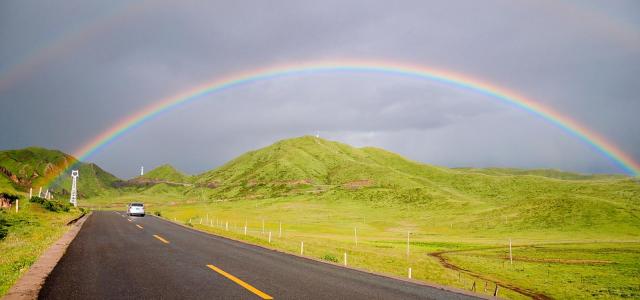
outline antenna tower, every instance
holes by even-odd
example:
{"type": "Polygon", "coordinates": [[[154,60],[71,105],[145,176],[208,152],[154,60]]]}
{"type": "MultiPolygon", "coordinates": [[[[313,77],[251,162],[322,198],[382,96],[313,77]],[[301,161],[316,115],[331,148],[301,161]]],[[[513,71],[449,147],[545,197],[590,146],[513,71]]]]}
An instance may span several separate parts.
{"type": "Polygon", "coordinates": [[[71,175],[73,179],[72,180],[72,184],[70,201],[76,208],[77,206],[77,179],[79,176],[79,171],[77,170],[72,170],[71,175]]]}

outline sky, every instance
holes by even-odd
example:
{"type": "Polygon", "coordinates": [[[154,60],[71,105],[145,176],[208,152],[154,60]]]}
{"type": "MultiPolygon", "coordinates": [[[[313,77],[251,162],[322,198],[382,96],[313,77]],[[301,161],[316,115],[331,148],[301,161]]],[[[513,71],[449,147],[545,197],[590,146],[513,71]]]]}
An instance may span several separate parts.
{"type": "MultiPolygon", "coordinates": [[[[39,146],[74,153],[97,135],[137,111],[160,100],[216,78],[263,67],[305,61],[358,59],[394,62],[446,70],[509,89],[549,107],[599,133],[637,161],[640,156],[640,2],[631,1],[332,1],[51,1],[9,0],[0,2],[0,150],[39,146]]],[[[418,79],[382,74],[338,72],[295,76],[252,83],[203,97],[144,123],[86,159],[123,178],[134,177],[142,164],[147,171],[166,162],[189,174],[197,174],[221,165],[248,150],[260,148],[282,139],[319,133],[321,137],[354,145],[381,147],[420,162],[449,167],[492,167],[549,168],[588,173],[623,173],[619,167],[580,140],[543,119],[475,92],[418,79]]]]}

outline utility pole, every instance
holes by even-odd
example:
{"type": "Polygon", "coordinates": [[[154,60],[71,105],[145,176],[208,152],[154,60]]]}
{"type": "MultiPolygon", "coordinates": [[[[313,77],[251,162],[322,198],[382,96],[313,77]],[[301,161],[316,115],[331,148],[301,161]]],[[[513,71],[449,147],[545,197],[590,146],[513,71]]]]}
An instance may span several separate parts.
{"type": "Polygon", "coordinates": [[[79,171],[77,170],[72,170],[71,177],[72,175],[72,184],[70,202],[75,206],[73,207],[77,207],[77,179],[79,176],[79,171]]]}

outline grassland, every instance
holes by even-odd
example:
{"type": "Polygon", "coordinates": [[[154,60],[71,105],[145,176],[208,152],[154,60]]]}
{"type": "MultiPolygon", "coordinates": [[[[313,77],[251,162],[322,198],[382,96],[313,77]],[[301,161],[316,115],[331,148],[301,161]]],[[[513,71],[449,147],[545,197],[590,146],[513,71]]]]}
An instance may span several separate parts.
{"type": "Polygon", "coordinates": [[[20,211],[16,213],[14,209],[6,209],[0,210],[0,221],[8,226],[8,235],[0,241],[0,296],[4,295],[15,282],[38,258],[49,246],[59,238],[68,230],[67,223],[81,214],[80,210],[72,209],[68,212],[51,212],[44,209],[39,205],[34,203],[28,203],[24,197],[20,201],[20,211]]]}
{"type": "MultiPolygon", "coordinates": [[[[637,231],[623,232],[611,228],[606,232],[591,232],[587,227],[581,231],[569,226],[546,231],[535,228],[520,228],[522,223],[515,214],[509,219],[497,218],[482,226],[474,226],[475,218],[466,217],[473,211],[460,212],[457,207],[428,210],[417,204],[378,206],[342,195],[296,196],[261,199],[224,201],[193,198],[176,190],[171,193],[164,189],[165,194],[132,193],[111,198],[90,199],[90,205],[120,209],[129,201],[145,201],[149,213],[158,212],[168,220],[191,225],[199,229],[296,254],[300,252],[300,243],[304,241],[305,255],[342,264],[346,252],[349,266],[404,277],[411,266],[414,279],[471,290],[475,281],[477,292],[491,294],[497,282],[500,286],[499,295],[507,298],[518,299],[537,294],[555,298],[640,298],[639,282],[640,274],[640,242],[637,231]],[[447,268],[432,253],[443,253],[442,257],[463,271],[447,268]],[[508,262],[508,238],[513,240],[513,266],[508,262]],[[407,232],[410,232],[409,251],[407,256],[407,232]],[[268,244],[269,231],[273,240],[268,244]],[[359,241],[356,247],[355,230],[359,241]],[[244,235],[245,223],[248,229],[244,235]]],[[[474,215],[482,214],[483,208],[479,207],[474,215]]]]}

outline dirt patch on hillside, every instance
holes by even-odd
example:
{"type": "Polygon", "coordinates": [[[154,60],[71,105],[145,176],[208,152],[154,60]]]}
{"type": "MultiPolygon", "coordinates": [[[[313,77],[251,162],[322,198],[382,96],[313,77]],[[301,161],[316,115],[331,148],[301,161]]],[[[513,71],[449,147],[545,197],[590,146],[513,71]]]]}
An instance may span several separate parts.
{"type": "Polygon", "coordinates": [[[349,189],[359,189],[359,188],[372,186],[374,183],[374,181],[370,179],[360,179],[362,180],[357,180],[349,182],[343,184],[343,187],[349,189]]]}

